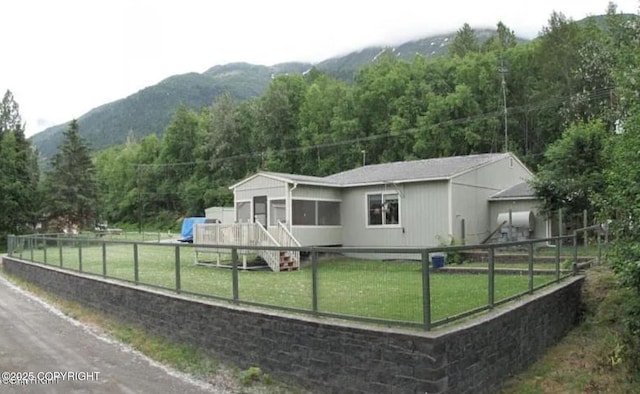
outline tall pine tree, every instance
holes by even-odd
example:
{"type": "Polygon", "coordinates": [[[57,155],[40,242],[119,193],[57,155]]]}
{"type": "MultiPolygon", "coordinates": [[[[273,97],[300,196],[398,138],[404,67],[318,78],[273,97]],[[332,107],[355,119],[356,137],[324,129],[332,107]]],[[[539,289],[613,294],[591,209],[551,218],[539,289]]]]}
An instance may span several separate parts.
{"type": "Polygon", "coordinates": [[[29,141],[25,140],[24,127],[19,111],[19,107],[11,92],[7,90],[0,104],[0,214],[0,242],[4,244],[7,234],[17,234],[31,231],[36,220],[37,200],[38,169],[36,155],[29,141]]]}
{"type": "Polygon", "coordinates": [[[95,175],[95,168],[90,155],[90,150],[80,135],[77,121],[73,120],[63,134],[64,138],[51,162],[51,170],[48,172],[44,189],[46,203],[44,209],[50,225],[60,228],[85,228],[96,219],[97,195],[97,187],[95,175]]]}

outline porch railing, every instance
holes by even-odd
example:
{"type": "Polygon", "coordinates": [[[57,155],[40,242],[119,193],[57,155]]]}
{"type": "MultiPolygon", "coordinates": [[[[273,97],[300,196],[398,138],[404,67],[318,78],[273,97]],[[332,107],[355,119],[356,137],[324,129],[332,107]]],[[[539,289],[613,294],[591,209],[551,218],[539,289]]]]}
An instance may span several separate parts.
{"type": "MultiPolygon", "coordinates": [[[[244,223],[222,224],[217,223],[215,224],[196,224],[194,227],[194,242],[197,260],[199,253],[219,253],[218,248],[212,248],[206,247],[198,248],[199,245],[221,245],[252,246],[256,247],[263,246],[273,247],[286,246],[301,246],[288,230],[284,229],[287,232],[280,235],[280,226],[278,232],[278,239],[274,238],[260,223],[244,223]]],[[[257,254],[265,260],[271,269],[275,272],[280,272],[281,252],[277,250],[257,250],[257,254]]],[[[296,268],[299,266],[299,251],[291,252],[296,268]]],[[[246,256],[249,250],[239,249],[238,253],[246,256]]]]}
{"type": "MultiPolygon", "coordinates": [[[[278,221],[277,231],[276,235],[276,239],[280,246],[287,247],[301,247],[301,245],[298,241],[292,234],[283,222],[278,221]]],[[[293,263],[294,268],[298,270],[300,263],[300,250],[295,250],[293,251],[287,251],[293,263]]]]}

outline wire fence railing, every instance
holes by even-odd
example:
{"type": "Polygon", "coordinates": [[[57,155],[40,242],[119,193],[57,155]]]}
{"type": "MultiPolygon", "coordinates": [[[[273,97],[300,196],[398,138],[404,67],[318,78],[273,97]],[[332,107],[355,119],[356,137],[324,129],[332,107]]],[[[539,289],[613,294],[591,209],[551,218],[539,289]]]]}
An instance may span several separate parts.
{"type": "MultiPolygon", "coordinates": [[[[278,247],[235,245],[204,245],[184,244],[165,234],[147,235],[144,241],[120,237],[71,236],[64,234],[47,234],[12,236],[8,237],[8,252],[10,256],[35,263],[183,294],[300,313],[388,325],[416,327],[427,330],[489,310],[575,275],[584,262],[599,263],[606,252],[606,246],[597,234],[597,245],[582,245],[575,234],[571,236],[494,244],[445,247],[412,248],[278,247]],[[303,261],[298,271],[272,272],[259,258],[266,251],[300,252],[303,261]],[[210,249],[215,258],[202,259],[202,250],[210,249]]],[[[588,229],[599,234],[599,229],[588,229]]]]}

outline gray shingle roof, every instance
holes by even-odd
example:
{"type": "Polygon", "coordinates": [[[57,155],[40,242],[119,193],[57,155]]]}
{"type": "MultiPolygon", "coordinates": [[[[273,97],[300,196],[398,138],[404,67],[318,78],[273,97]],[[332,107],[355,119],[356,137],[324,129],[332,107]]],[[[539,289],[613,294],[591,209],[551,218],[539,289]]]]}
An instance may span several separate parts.
{"type": "Polygon", "coordinates": [[[537,198],[533,190],[526,181],[518,184],[501,191],[491,196],[489,200],[502,200],[525,199],[533,199],[537,198]]]}
{"type": "MultiPolygon", "coordinates": [[[[447,179],[472,169],[510,156],[509,152],[449,157],[369,165],[342,172],[325,177],[321,177],[260,171],[258,174],[290,182],[312,185],[335,187],[344,187],[373,184],[390,183],[398,183],[447,179]]],[[[232,186],[234,188],[252,178],[252,176],[232,186]]]]}
{"type": "Polygon", "coordinates": [[[448,179],[453,176],[482,165],[504,158],[509,153],[499,153],[497,154],[482,154],[411,161],[397,162],[365,166],[332,175],[324,178],[343,186],[375,183],[394,182],[398,183],[442,179],[448,179]]]}
{"type": "Polygon", "coordinates": [[[262,171],[259,173],[276,178],[287,180],[292,182],[296,182],[306,184],[314,184],[332,186],[340,186],[333,181],[328,180],[327,178],[321,177],[302,175],[271,172],[262,171]]]}

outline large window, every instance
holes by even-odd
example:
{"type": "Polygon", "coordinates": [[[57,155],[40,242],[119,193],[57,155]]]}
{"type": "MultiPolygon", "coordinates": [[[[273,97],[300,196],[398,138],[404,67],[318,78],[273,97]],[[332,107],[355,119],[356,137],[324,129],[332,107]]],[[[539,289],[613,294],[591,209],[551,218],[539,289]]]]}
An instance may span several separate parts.
{"type": "Polygon", "coordinates": [[[308,200],[292,200],[292,206],[293,210],[292,213],[292,217],[293,225],[316,225],[316,201],[308,200]]]}
{"type": "Polygon", "coordinates": [[[398,225],[400,217],[399,212],[399,202],[397,193],[380,193],[378,194],[369,194],[367,197],[368,219],[368,225],[371,226],[398,225]]]}
{"type": "Polygon", "coordinates": [[[341,225],[340,208],[340,201],[298,200],[294,199],[292,202],[292,225],[325,226],[337,226],[341,225]]]}
{"type": "Polygon", "coordinates": [[[340,214],[340,202],[334,201],[317,201],[318,221],[317,225],[341,225],[340,214]]]}
{"type": "Polygon", "coordinates": [[[251,202],[249,201],[241,201],[236,203],[236,213],[237,217],[236,218],[237,222],[242,223],[246,223],[252,221],[250,220],[251,214],[251,202]]]}
{"type": "Polygon", "coordinates": [[[270,220],[269,226],[276,226],[279,221],[284,222],[286,221],[286,200],[282,199],[275,200],[270,200],[270,211],[269,222],[270,220]]]}

